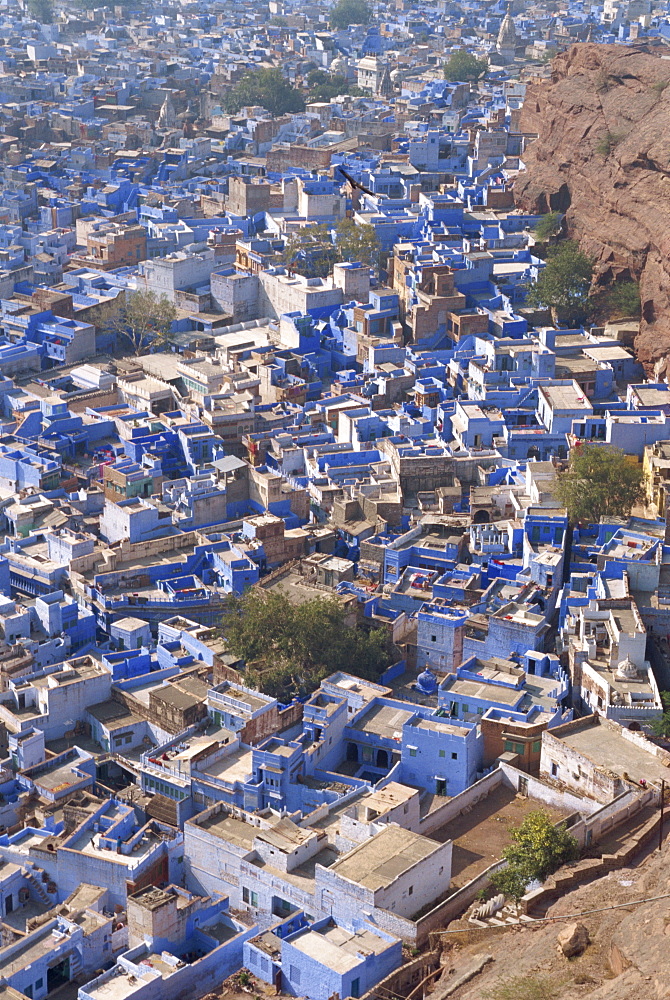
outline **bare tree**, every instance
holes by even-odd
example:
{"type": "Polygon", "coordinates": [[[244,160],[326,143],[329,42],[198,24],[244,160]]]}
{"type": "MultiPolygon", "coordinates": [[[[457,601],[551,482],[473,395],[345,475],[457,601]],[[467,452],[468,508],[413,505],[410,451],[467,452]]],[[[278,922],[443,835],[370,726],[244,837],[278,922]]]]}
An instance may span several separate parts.
{"type": "Polygon", "coordinates": [[[164,344],[178,313],[174,306],[166,296],[157,296],[153,291],[139,290],[129,294],[125,304],[111,323],[111,327],[121,339],[126,341],[136,356],[141,356],[164,344]]]}

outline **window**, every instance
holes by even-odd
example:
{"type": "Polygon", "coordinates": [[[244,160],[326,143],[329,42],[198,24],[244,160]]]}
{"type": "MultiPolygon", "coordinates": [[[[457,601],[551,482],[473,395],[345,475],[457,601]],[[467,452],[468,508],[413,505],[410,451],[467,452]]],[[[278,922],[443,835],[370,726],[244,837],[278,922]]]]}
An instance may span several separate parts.
{"type": "Polygon", "coordinates": [[[456,752],[452,752],[451,755],[451,759],[453,760],[457,760],[458,758],[458,753],[456,752]]]}
{"type": "Polygon", "coordinates": [[[43,987],[43,980],[44,979],[40,978],[36,981],[35,986],[35,988],[39,990],[43,987]]]}
{"type": "Polygon", "coordinates": [[[514,752],[513,746],[514,748],[514,746],[512,742],[508,740],[504,740],[504,751],[507,752],[514,752]]]}
{"type": "Polygon", "coordinates": [[[439,752],[439,757],[445,758],[446,753],[444,749],[440,749],[439,752]]]}
{"type": "Polygon", "coordinates": [[[523,755],[524,753],[525,747],[523,743],[516,743],[515,746],[515,750],[518,755],[523,755]]]}
{"type": "Polygon", "coordinates": [[[532,751],[535,752],[539,752],[541,749],[541,740],[537,740],[533,742],[532,747],[532,751]]]}
{"type": "Polygon", "coordinates": [[[557,764],[552,762],[551,765],[551,775],[556,778],[558,771],[558,766],[557,764]]]}
{"type": "Polygon", "coordinates": [[[409,886],[408,890],[408,894],[410,897],[413,893],[413,886],[409,886]]]}
{"type": "Polygon", "coordinates": [[[300,969],[292,964],[290,966],[290,980],[295,984],[300,984],[300,969]]]}
{"type": "Polygon", "coordinates": [[[415,747],[409,747],[409,755],[414,758],[417,754],[417,748],[415,747]]]}
{"type": "Polygon", "coordinates": [[[437,640],[437,636],[435,635],[431,635],[431,642],[436,642],[437,640]]]}
{"type": "Polygon", "coordinates": [[[467,703],[463,703],[462,708],[462,710],[464,714],[469,712],[469,706],[467,703]]]}

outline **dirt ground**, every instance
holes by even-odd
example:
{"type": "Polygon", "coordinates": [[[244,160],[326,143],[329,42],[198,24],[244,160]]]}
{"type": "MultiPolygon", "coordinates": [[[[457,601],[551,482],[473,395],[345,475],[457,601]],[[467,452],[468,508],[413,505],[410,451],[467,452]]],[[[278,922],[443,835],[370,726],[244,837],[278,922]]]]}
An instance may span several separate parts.
{"type": "Polygon", "coordinates": [[[630,867],[613,871],[603,878],[569,893],[548,908],[547,917],[566,916],[587,926],[591,943],[581,956],[568,960],[558,948],[557,935],[571,920],[559,920],[528,926],[518,925],[510,929],[471,931],[466,919],[450,925],[449,931],[466,930],[464,934],[454,933],[442,936],[444,972],[432,995],[437,1000],[446,986],[471,965],[476,956],[490,955],[493,959],[477,976],[449,995],[454,1000],[659,1000],[670,997],[670,843],[667,837],[662,851],[649,849],[630,867]],[[637,902],[667,894],[666,898],[637,902]]]}
{"type": "MultiPolygon", "coordinates": [[[[502,850],[511,842],[510,828],[519,825],[528,813],[538,808],[537,802],[522,796],[518,796],[510,789],[499,787],[465,814],[461,815],[430,835],[432,839],[442,842],[448,839],[453,839],[452,872],[452,888],[456,889],[461,887],[501,857],[502,850]]],[[[542,809],[548,813],[555,823],[568,814],[542,804],[542,809]]]]}

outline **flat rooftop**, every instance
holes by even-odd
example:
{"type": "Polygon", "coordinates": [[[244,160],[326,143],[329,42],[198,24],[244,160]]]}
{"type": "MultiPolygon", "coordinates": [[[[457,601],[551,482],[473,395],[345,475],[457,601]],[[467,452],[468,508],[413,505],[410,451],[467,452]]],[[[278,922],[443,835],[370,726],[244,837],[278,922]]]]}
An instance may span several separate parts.
{"type": "Polygon", "coordinates": [[[407,802],[417,794],[417,790],[396,782],[390,782],[382,788],[367,792],[354,804],[348,803],[346,808],[354,812],[359,820],[365,821],[367,816],[372,813],[376,814],[376,818],[385,814],[400,805],[407,802]]]}
{"type": "Polygon", "coordinates": [[[352,728],[358,730],[384,737],[388,739],[399,739],[402,734],[402,726],[415,714],[411,709],[407,710],[400,707],[385,705],[375,705],[353,724],[352,728]]]}
{"type": "Polygon", "coordinates": [[[32,777],[35,787],[43,788],[55,793],[63,791],[72,786],[77,785],[87,776],[85,771],[76,771],[79,759],[74,759],[62,765],[42,771],[32,777]]]}
{"type": "Polygon", "coordinates": [[[9,957],[5,957],[5,949],[0,949],[0,966],[3,976],[9,977],[18,973],[35,962],[39,961],[52,950],[53,945],[52,934],[52,927],[48,925],[35,934],[30,934],[23,945],[9,957]]]}
{"type": "Polygon", "coordinates": [[[560,741],[595,764],[599,768],[608,770],[623,778],[626,773],[634,782],[642,779],[655,784],[660,784],[661,780],[670,781],[670,768],[663,766],[662,759],[654,755],[654,744],[649,744],[649,751],[622,735],[623,731],[612,727],[599,718],[585,720],[583,724],[557,736],[560,741]]]}
{"type": "Polygon", "coordinates": [[[125,864],[130,868],[135,867],[147,858],[160,842],[160,839],[154,832],[146,831],[139,843],[133,848],[130,854],[116,854],[112,851],[99,846],[101,837],[106,836],[89,829],[85,829],[66,842],[64,846],[72,850],[78,851],[89,856],[95,857],[118,863],[125,864]]]}
{"type": "Polygon", "coordinates": [[[217,813],[197,823],[199,827],[235,846],[240,847],[248,851],[252,851],[255,838],[259,832],[258,828],[226,814],[217,813]]]}
{"type": "Polygon", "coordinates": [[[228,783],[243,782],[250,780],[253,770],[252,761],[253,755],[251,750],[237,750],[202,770],[203,775],[212,777],[228,783]]]}
{"type": "Polygon", "coordinates": [[[555,385],[551,386],[541,385],[538,390],[546,397],[552,410],[574,410],[576,416],[582,411],[592,411],[593,407],[585,395],[583,391],[579,391],[572,385],[555,385]]]}
{"type": "Polygon", "coordinates": [[[477,681],[466,679],[459,679],[452,675],[448,675],[442,683],[441,688],[443,692],[457,695],[461,697],[468,697],[505,705],[510,707],[515,706],[523,696],[524,690],[489,682],[487,678],[477,681]]]}
{"type": "Polygon", "coordinates": [[[346,879],[373,891],[388,887],[405,872],[427,858],[437,850],[439,844],[420,835],[396,826],[389,826],[353,849],[332,865],[331,870],[346,879]]]}
{"type": "Polygon", "coordinates": [[[341,974],[353,970],[365,960],[364,956],[381,953],[389,947],[389,942],[369,931],[350,932],[332,923],[318,930],[306,930],[292,940],[291,944],[300,951],[332,970],[341,974]]]}
{"type": "Polygon", "coordinates": [[[272,828],[257,831],[257,838],[285,853],[290,853],[296,848],[307,842],[315,836],[313,831],[300,827],[288,818],[283,818],[272,828]]]}

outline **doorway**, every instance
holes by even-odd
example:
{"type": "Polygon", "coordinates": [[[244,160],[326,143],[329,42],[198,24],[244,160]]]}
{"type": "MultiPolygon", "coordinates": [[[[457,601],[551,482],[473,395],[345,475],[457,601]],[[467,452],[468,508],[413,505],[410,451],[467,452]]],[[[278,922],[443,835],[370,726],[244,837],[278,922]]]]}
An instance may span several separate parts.
{"type": "Polygon", "coordinates": [[[70,981],[70,956],[68,956],[61,961],[47,970],[47,989],[49,993],[70,981]]]}

